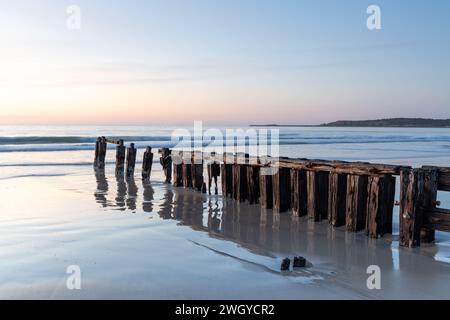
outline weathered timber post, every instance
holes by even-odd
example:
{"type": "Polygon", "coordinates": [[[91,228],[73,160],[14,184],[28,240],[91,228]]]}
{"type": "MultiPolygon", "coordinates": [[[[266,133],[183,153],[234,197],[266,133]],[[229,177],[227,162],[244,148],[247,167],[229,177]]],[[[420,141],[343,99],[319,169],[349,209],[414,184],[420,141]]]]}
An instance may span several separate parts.
{"type": "Polygon", "coordinates": [[[95,158],[94,163],[94,167],[98,168],[99,169],[104,169],[105,167],[105,160],[107,148],[107,144],[106,139],[105,137],[98,137],[96,143],[95,158]]]}
{"type": "Polygon", "coordinates": [[[272,176],[273,205],[273,209],[279,212],[284,212],[289,210],[291,206],[291,190],[290,173],[290,169],[281,167],[279,167],[277,172],[272,176]]]}
{"type": "Polygon", "coordinates": [[[430,168],[432,167],[424,169],[424,187],[422,201],[422,206],[424,210],[423,217],[421,232],[421,241],[425,243],[429,243],[435,241],[435,230],[426,226],[429,219],[425,211],[436,208],[437,195],[438,185],[438,172],[437,168],[430,168]]]}
{"type": "Polygon", "coordinates": [[[366,222],[366,232],[368,237],[377,238],[386,234],[392,233],[392,224],[393,210],[395,198],[395,178],[390,175],[386,175],[382,176],[369,176],[368,181],[367,217],[366,222]]]}
{"type": "Polygon", "coordinates": [[[125,167],[126,149],[124,145],[124,141],[120,139],[119,143],[116,148],[116,163],[115,174],[118,176],[122,176],[124,175],[125,167]]]}
{"type": "Polygon", "coordinates": [[[159,151],[161,152],[160,163],[162,165],[163,169],[166,179],[165,178],[165,183],[171,183],[172,167],[172,165],[171,150],[167,148],[163,148],[159,151]]]}
{"type": "Polygon", "coordinates": [[[227,163],[227,157],[224,153],[223,164],[221,164],[221,177],[222,191],[222,195],[225,197],[232,197],[233,183],[233,165],[229,163],[227,163]]]}
{"type": "Polygon", "coordinates": [[[307,182],[306,171],[303,170],[291,169],[290,174],[291,172],[291,205],[292,211],[294,216],[307,216],[307,182]]]}
{"type": "Polygon", "coordinates": [[[198,191],[202,191],[203,184],[204,180],[203,173],[204,169],[203,164],[203,158],[201,154],[198,158],[196,155],[194,151],[192,157],[193,162],[192,167],[192,180],[193,188],[197,190],[198,191]]]}
{"type": "Polygon", "coordinates": [[[143,155],[142,172],[142,177],[145,181],[146,180],[150,179],[154,155],[153,154],[152,149],[149,145],[143,155]]]}
{"type": "Polygon", "coordinates": [[[255,165],[249,165],[247,168],[247,177],[248,195],[248,199],[250,204],[255,204],[259,203],[260,193],[260,184],[259,180],[260,174],[260,167],[255,165]]]}
{"type": "Polygon", "coordinates": [[[232,199],[237,200],[237,194],[239,186],[239,182],[237,172],[237,165],[234,163],[232,166],[232,199]]]}
{"type": "Polygon", "coordinates": [[[322,172],[308,171],[307,174],[308,203],[307,207],[308,215],[309,220],[319,221],[323,219],[327,219],[328,215],[328,198],[329,176],[329,172],[322,172]]]}
{"type": "Polygon", "coordinates": [[[194,155],[195,155],[194,151],[191,151],[190,156],[191,154],[190,162],[191,160],[191,179],[192,183],[191,188],[195,189],[195,174],[196,176],[195,169],[196,169],[195,164],[194,155]]]}
{"type": "Polygon", "coordinates": [[[272,209],[273,207],[273,201],[272,180],[272,175],[263,173],[263,170],[260,170],[260,175],[259,179],[260,183],[260,203],[262,208],[267,209],[272,209]]]}
{"type": "Polygon", "coordinates": [[[402,170],[400,174],[400,182],[401,180],[400,190],[400,246],[413,247],[420,246],[420,231],[422,226],[423,218],[421,204],[424,185],[424,172],[420,169],[410,169],[406,170],[402,170]]]}
{"type": "Polygon", "coordinates": [[[214,179],[215,187],[215,193],[217,196],[218,192],[218,186],[217,182],[219,175],[220,177],[221,169],[220,165],[217,161],[213,160],[213,161],[207,164],[208,182],[208,193],[211,194],[211,190],[212,182],[214,179]]]}
{"type": "Polygon", "coordinates": [[[348,175],[347,180],[347,189],[346,212],[346,228],[348,231],[357,232],[364,229],[366,225],[367,209],[368,187],[368,177],[364,175],[348,175]]]}
{"type": "Polygon", "coordinates": [[[100,148],[101,137],[98,137],[95,144],[95,153],[94,162],[93,164],[96,169],[98,167],[98,163],[100,148]]]}
{"type": "MultiPolygon", "coordinates": [[[[233,198],[240,202],[246,201],[248,199],[248,195],[247,172],[247,164],[240,164],[238,160],[238,154],[235,158],[235,162],[233,165],[233,198]]],[[[247,156],[246,154],[244,162],[247,162],[247,156]]]]}
{"type": "Polygon", "coordinates": [[[346,209],[347,187],[347,174],[330,173],[329,184],[328,212],[328,220],[331,225],[338,227],[345,225],[346,217],[346,209]]]}
{"type": "Polygon", "coordinates": [[[396,186],[396,178],[390,174],[388,174],[383,177],[382,196],[380,207],[381,217],[380,224],[385,235],[386,234],[392,234],[393,228],[393,213],[395,204],[396,186]]]}
{"type": "Polygon", "coordinates": [[[236,154],[235,153],[232,167],[232,198],[235,200],[237,200],[238,196],[239,182],[239,178],[237,170],[237,159],[238,155],[236,154]]]}
{"type": "Polygon", "coordinates": [[[105,162],[107,150],[107,142],[106,137],[102,137],[102,141],[101,145],[102,145],[100,156],[100,168],[105,168],[105,162]]]}
{"type": "Polygon", "coordinates": [[[186,152],[183,152],[183,162],[182,167],[183,183],[183,187],[186,188],[191,188],[192,186],[192,157],[190,153],[188,158],[186,158],[186,152]]]}
{"type": "Polygon", "coordinates": [[[173,160],[173,185],[176,187],[182,187],[183,185],[183,170],[182,153],[180,150],[173,160]]]}
{"type": "Polygon", "coordinates": [[[131,143],[129,148],[127,149],[126,164],[126,177],[128,178],[132,178],[134,175],[135,165],[136,161],[136,157],[137,151],[135,147],[134,148],[134,143],[131,143]]]}

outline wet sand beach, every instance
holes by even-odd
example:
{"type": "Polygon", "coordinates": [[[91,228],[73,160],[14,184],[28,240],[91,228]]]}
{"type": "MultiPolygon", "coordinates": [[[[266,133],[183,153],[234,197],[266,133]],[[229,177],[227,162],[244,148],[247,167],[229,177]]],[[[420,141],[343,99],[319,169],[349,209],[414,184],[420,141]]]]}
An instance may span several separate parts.
{"type": "MultiPolygon", "coordinates": [[[[288,212],[278,214],[257,205],[238,204],[219,195],[206,195],[165,184],[158,155],[155,155],[150,183],[143,183],[139,175],[144,146],[170,147],[170,134],[175,127],[122,127],[62,126],[40,127],[7,126],[0,128],[0,195],[0,298],[49,299],[287,299],[448,299],[450,295],[450,238],[448,233],[436,232],[436,244],[426,244],[414,249],[398,248],[398,206],[394,209],[393,234],[377,240],[368,239],[364,233],[348,233],[342,228],[331,228],[327,222],[312,223],[303,218],[292,217],[288,212]],[[127,143],[136,141],[138,149],[135,180],[117,179],[114,174],[115,152],[111,149],[107,152],[105,173],[95,172],[92,165],[94,155],[93,143],[98,135],[128,137],[127,143]],[[303,255],[308,261],[307,268],[286,272],[280,272],[281,260],[303,255]],[[381,270],[381,290],[369,290],[366,285],[368,265],[378,265],[381,270]],[[81,269],[81,290],[68,290],[66,283],[69,276],[67,268],[75,265],[81,269]]],[[[424,165],[449,166],[450,134],[447,129],[283,128],[280,133],[280,154],[284,156],[411,165],[416,167],[424,165]]],[[[450,208],[449,193],[439,192],[438,196],[443,208],[450,208]]]]}
{"type": "Polygon", "coordinates": [[[394,222],[394,235],[375,240],[367,238],[363,233],[348,233],[342,228],[331,228],[327,222],[312,223],[303,218],[292,217],[289,213],[275,213],[255,205],[242,204],[214,195],[206,195],[165,184],[160,168],[155,163],[151,183],[143,183],[138,176],[133,180],[116,179],[111,165],[102,174],[87,166],[13,167],[2,168],[0,187],[3,200],[0,205],[0,298],[7,299],[134,299],[399,299],[408,298],[431,299],[450,299],[450,242],[447,234],[437,233],[438,242],[413,249],[398,248],[398,223],[394,222]],[[284,272],[279,270],[283,257],[304,256],[308,262],[307,268],[284,272]],[[368,265],[379,265],[382,273],[381,290],[369,290],[366,285],[368,265]],[[81,268],[81,290],[67,290],[67,268],[72,264],[81,268]]]}

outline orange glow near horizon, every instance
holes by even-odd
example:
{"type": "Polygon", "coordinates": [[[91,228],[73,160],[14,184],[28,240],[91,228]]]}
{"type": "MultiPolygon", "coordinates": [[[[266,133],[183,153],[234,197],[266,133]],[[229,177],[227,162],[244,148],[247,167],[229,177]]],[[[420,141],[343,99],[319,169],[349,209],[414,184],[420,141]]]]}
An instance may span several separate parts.
{"type": "Polygon", "coordinates": [[[71,75],[67,74],[57,75],[41,70],[19,70],[13,77],[4,77],[0,94],[0,124],[122,124],[145,123],[154,124],[189,123],[195,120],[201,120],[213,123],[236,123],[241,124],[283,122],[293,121],[294,118],[279,114],[275,117],[267,116],[276,114],[279,106],[284,105],[286,110],[300,123],[307,123],[303,116],[308,115],[308,120],[314,119],[312,111],[307,108],[288,108],[292,100],[302,101],[282,88],[273,87],[269,89],[270,83],[263,86],[246,86],[239,84],[223,89],[220,84],[189,81],[185,82],[125,83],[103,83],[104,75],[91,76],[84,79],[79,75],[71,75]],[[36,77],[41,73],[43,77],[36,77]]]}

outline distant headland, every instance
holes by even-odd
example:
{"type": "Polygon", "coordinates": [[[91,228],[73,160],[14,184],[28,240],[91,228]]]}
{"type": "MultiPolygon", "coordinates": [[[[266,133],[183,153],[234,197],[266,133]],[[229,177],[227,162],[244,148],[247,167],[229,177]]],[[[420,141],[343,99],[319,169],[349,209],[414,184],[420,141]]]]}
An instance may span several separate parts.
{"type": "Polygon", "coordinates": [[[450,128],[450,119],[437,119],[415,118],[386,118],[388,119],[365,120],[341,120],[333,122],[316,125],[292,125],[278,124],[256,125],[250,125],[253,126],[280,127],[315,127],[319,126],[328,127],[400,127],[433,128],[450,128]]]}

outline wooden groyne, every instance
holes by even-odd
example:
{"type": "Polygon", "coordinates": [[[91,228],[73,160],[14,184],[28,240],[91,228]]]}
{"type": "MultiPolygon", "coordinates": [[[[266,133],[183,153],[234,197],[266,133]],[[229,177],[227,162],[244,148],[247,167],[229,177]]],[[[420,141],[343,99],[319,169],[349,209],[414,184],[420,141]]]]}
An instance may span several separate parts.
{"type": "MultiPolygon", "coordinates": [[[[325,220],[334,227],[343,227],[350,232],[365,232],[368,237],[379,238],[386,234],[391,234],[394,208],[396,204],[400,206],[400,227],[399,244],[405,247],[416,247],[435,240],[435,230],[450,232],[450,209],[439,208],[438,191],[450,191],[450,168],[426,166],[419,168],[403,166],[353,162],[282,158],[273,159],[267,158],[261,159],[242,154],[209,155],[198,152],[171,152],[168,148],[160,149],[161,158],[160,162],[163,166],[167,182],[171,182],[176,187],[183,187],[202,192],[211,192],[212,181],[218,194],[217,181],[220,175],[222,196],[241,202],[260,205],[264,208],[299,216],[304,216],[313,221],[325,220]],[[400,201],[395,200],[397,177],[399,177],[400,201]],[[204,179],[205,163],[209,180],[204,179]]],[[[94,166],[98,169],[104,169],[106,152],[108,143],[116,145],[116,173],[133,179],[136,159],[136,149],[133,143],[126,149],[123,140],[114,140],[100,136],[96,143],[94,166]]],[[[153,155],[149,146],[143,156],[142,179],[150,179],[153,155]]]]}

